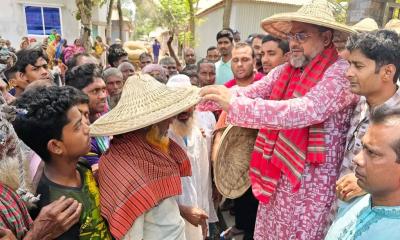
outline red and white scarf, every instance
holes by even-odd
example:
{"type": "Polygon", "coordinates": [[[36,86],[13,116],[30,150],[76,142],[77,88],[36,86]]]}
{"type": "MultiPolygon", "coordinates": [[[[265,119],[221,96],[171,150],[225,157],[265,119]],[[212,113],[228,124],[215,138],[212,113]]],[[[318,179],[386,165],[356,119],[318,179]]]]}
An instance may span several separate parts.
{"type": "Polygon", "coordinates": [[[135,220],[141,215],[154,207],[163,199],[181,194],[181,177],[191,175],[191,169],[190,162],[185,152],[176,143],[171,140],[169,146],[169,154],[163,152],[146,141],[146,133],[141,130],[114,137],[108,151],[100,157],[99,166],[99,178],[100,194],[101,212],[108,222],[112,235],[117,239],[121,239],[132,226],[135,220]]]}
{"type": "MultiPolygon", "coordinates": [[[[318,165],[325,162],[325,135],[323,122],[315,125],[297,129],[279,130],[260,129],[255,145],[250,164],[250,177],[252,184],[253,194],[262,202],[268,202],[271,196],[275,191],[282,172],[286,175],[293,186],[293,190],[297,191],[300,186],[301,179],[306,163],[318,165]]],[[[270,100],[285,100],[304,96],[312,88],[321,80],[326,70],[337,60],[338,56],[336,50],[331,46],[318,55],[307,65],[303,71],[299,68],[294,68],[288,64],[282,72],[271,93],[270,100]]]]}

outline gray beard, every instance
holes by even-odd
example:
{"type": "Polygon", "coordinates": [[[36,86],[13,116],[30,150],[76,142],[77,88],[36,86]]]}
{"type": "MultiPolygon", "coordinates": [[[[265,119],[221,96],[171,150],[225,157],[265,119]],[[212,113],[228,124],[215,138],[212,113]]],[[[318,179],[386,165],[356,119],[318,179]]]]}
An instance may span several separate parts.
{"type": "Polygon", "coordinates": [[[302,56],[293,58],[294,57],[290,57],[290,61],[289,61],[291,65],[295,68],[300,68],[306,66],[309,62],[309,61],[303,54],[302,56]]]}
{"type": "Polygon", "coordinates": [[[118,94],[114,96],[110,96],[109,99],[109,105],[110,109],[113,109],[118,103],[120,99],[122,93],[121,93],[119,94],[118,94]]]}

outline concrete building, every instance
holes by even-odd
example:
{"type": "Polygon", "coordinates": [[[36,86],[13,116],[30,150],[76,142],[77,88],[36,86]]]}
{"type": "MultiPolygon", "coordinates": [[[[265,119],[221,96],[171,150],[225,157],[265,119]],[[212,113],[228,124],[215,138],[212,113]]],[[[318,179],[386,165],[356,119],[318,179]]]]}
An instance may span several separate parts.
{"type": "MultiPolygon", "coordinates": [[[[260,21],[276,13],[296,11],[304,4],[311,2],[311,0],[233,0],[230,22],[230,28],[237,30],[241,33],[241,39],[244,40],[252,33],[263,33],[263,31],[260,27],[260,21]]],[[[218,31],[222,29],[222,23],[224,7],[224,4],[222,0],[217,0],[213,4],[198,12],[196,16],[200,19],[199,23],[196,27],[196,54],[198,58],[205,57],[207,48],[211,46],[216,46],[216,35],[218,31]]]]}
{"type": "MultiPolygon", "coordinates": [[[[119,17],[117,9],[115,8],[113,11],[111,16],[112,30],[111,37],[113,43],[115,39],[120,38],[119,31],[119,17]]],[[[133,25],[131,21],[128,17],[124,16],[123,17],[123,28],[122,26],[123,32],[123,36],[121,40],[124,42],[129,40],[133,32],[133,25]]]]}
{"type": "MultiPolygon", "coordinates": [[[[1,0],[2,6],[2,14],[0,14],[0,36],[11,41],[13,46],[18,49],[22,36],[34,37],[39,41],[46,37],[52,29],[57,29],[61,36],[66,39],[69,44],[73,43],[74,39],[79,38],[81,30],[81,24],[76,18],[77,7],[74,0],[1,0]]],[[[101,7],[95,7],[92,12],[92,37],[101,36],[105,41],[105,33],[107,13],[108,4],[105,4],[101,7]]],[[[118,20],[113,13],[112,29],[113,37],[119,38],[119,29],[118,20]]],[[[129,21],[124,18],[124,35],[128,40],[131,30],[131,25],[129,21]]]]}

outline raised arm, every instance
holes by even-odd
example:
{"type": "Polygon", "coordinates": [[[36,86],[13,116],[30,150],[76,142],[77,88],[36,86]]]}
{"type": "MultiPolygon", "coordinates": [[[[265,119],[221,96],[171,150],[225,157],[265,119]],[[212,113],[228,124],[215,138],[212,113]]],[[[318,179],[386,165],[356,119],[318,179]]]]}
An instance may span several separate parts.
{"type": "Polygon", "coordinates": [[[179,72],[182,70],[182,66],[177,56],[176,55],[174,50],[172,46],[173,37],[173,33],[172,32],[167,42],[167,46],[169,51],[170,56],[175,60],[177,68],[179,72]]]}
{"type": "MultiPolygon", "coordinates": [[[[273,70],[266,76],[262,79],[246,87],[241,88],[233,87],[229,89],[230,95],[238,97],[242,96],[253,99],[258,98],[267,99],[270,95],[273,87],[283,69],[284,65],[282,65],[277,67],[273,70]]],[[[200,111],[214,111],[221,110],[221,106],[217,103],[213,101],[203,101],[196,107],[200,111]]],[[[207,89],[215,89],[216,94],[224,94],[223,91],[218,91],[218,89],[225,89],[227,88],[221,85],[216,86],[210,86],[204,87],[202,91],[207,91],[207,89]]]]}
{"type": "Polygon", "coordinates": [[[348,66],[346,62],[340,61],[331,66],[326,72],[322,80],[304,96],[287,100],[274,100],[252,99],[242,96],[231,98],[228,114],[228,122],[238,126],[258,129],[262,128],[277,129],[284,129],[299,128],[323,122],[332,115],[340,111],[346,107],[357,102],[358,97],[350,92],[348,80],[344,77],[344,73],[348,66]]]}

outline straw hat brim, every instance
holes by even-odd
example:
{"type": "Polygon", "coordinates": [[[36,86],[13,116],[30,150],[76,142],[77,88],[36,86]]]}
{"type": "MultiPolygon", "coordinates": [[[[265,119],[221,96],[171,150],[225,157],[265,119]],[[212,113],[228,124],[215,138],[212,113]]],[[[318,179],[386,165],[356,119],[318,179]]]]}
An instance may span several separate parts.
{"type": "Polygon", "coordinates": [[[287,39],[286,33],[290,32],[292,26],[291,22],[299,22],[306,23],[329,28],[335,30],[350,33],[358,33],[350,27],[343,24],[311,16],[300,14],[295,12],[293,13],[284,13],[276,14],[268,18],[264,19],[261,23],[261,28],[267,32],[283,39],[287,39]]]}
{"type": "Polygon", "coordinates": [[[366,27],[360,26],[352,26],[352,28],[356,31],[361,33],[362,32],[372,32],[378,30],[379,28],[366,27]]]}
{"type": "Polygon", "coordinates": [[[249,164],[257,135],[258,130],[238,127],[231,125],[229,125],[225,130],[221,138],[221,141],[218,149],[216,161],[214,163],[214,178],[217,189],[223,196],[232,199],[237,198],[241,196],[250,188],[251,184],[249,177],[249,164]]]}
{"type": "MultiPolygon", "coordinates": [[[[179,88],[175,89],[169,88],[164,85],[160,93],[156,95],[147,97],[147,99],[139,99],[133,94],[128,93],[124,91],[130,91],[124,87],[124,89],[120,100],[116,107],[95,121],[90,127],[90,136],[111,136],[125,133],[137,130],[155,124],[172,117],[180,113],[197,104],[200,100],[199,93],[200,89],[196,87],[184,88],[179,88]],[[140,112],[135,106],[139,102],[142,106],[140,112]]],[[[128,81],[139,81],[131,77],[127,81],[125,84],[138,84],[134,82],[128,83],[128,81]]],[[[141,89],[136,89],[137,91],[141,89]]]]}

